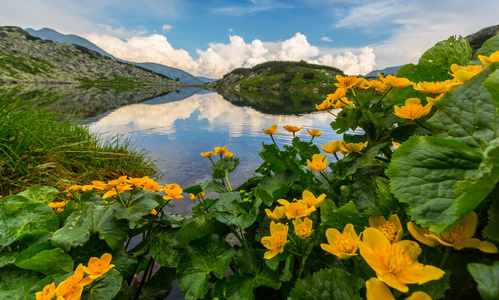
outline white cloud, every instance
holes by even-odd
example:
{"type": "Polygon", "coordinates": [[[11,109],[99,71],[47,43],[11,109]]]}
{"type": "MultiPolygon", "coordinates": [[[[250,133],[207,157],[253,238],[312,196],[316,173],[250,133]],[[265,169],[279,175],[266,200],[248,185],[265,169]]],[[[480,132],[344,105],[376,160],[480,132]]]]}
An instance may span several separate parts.
{"type": "Polygon", "coordinates": [[[331,38],[327,37],[323,37],[322,36],[321,41],[329,42],[333,42],[333,40],[331,38]]]}
{"type": "Polygon", "coordinates": [[[230,36],[229,44],[217,43],[209,44],[209,48],[205,50],[196,49],[199,58],[195,59],[190,56],[188,52],[182,49],[174,49],[165,36],[156,34],[146,37],[133,37],[124,41],[112,36],[94,34],[83,35],[86,38],[107,52],[118,58],[134,62],[153,62],[181,69],[196,76],[205,76],[213,78],[220,78],[235,68],[244,67],[248,68],[267,61],[273,60],[296,61],[304,60],[309,62],[325,64],[339,68],[350,74],[365,74],[371,71],[375,64],[374,55],[371,48],[362,49],[358,55],[350,51],[335,57],[329,54],[320,56],[319,48],[310,44],[304,34],[297,33],[292,37],[281,42],[263,42],[257,39],[247,44],[242,37],[236,35],[230,36]]]}
{"type": "Polygon", "coordinates": [[[173,26],[168,24],[164,24],[162,27],[163,32],[169,32],[173,27],[173,26]]]}

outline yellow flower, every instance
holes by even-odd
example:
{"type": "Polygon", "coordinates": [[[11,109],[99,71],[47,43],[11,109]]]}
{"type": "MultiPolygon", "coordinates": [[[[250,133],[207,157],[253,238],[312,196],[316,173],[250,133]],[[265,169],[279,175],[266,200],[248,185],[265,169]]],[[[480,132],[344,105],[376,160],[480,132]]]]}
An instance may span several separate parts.
{"type": "Polygon", "coordinates": [[[367,84],[367,80],[363,78],[357,78],[357,80],[355,84],[354,83],[353,88],[365,89],[368,88],[367,84]]]}
{"type": "Polygon", "coordinates": [[[331,106],[331,101],[327,99],[325,99],[321,104],[317,105],[317,104],[315,105],[317,110],[325,110],[330,108],[331,106]]]}
{"type": "Polygon", "coordinates": [[[205,157],[209,157],[215,155],[215,153],[211,151],[206,152],[202,153],[201,152],[201,156],[205,157]]]}
{"type": "Polygon", "coordinates": [[[385,77],[384,77],[379,73],[378,72],[378,76],[383,83],[388,87],[406,87],[413,84],[413,82],[412,82],[406,78],[400,78],[392,75],[388,75],[385,77]]]}
{"type": "Polygon", "coordinates": [[[362,234],[362,240],[358,242],[360,254],[376,273],[378,278],[389,286],[405,293],[409,290],[407,284],[423,284],[430,281],[439,279],[446,273],[440,269],[433,266],[420,264],[417,259],[422,250],[416,242],[405,240],[391,244],[384,234],[375,228],[366,228],[362,234]]]}
{"type": "Polygon", "coordinates": [[[464,83],[471,79],[483,69],[483,67],[479,65],[460,66],[456,64],[452,64],[451,67],[451,72],[453,73],[448,73],[454,77],[453,85],[454,84],[459,85],[464,83]]]}
{"type": "Polygon", "coordinates": [[[120,193],[131,190],[133,189],[131,185],[124,184],[126,185],[120,185],[114,186],[114,188],[106,192],[102,197],[104,199],[111,197],[117,194],[118,193],[120,193]]]}
{"type": "Polygon", "coordinates": [[[215,152],[215,154],[219,154],[222,155],[226,153],[227,151],[227,147],[225,146],[221,147],[216,147],[214,148],[215,152]]]}
{"type": "Polygon", "coordinates": [[[167,200],[176,199],[180,199],[184,197],[180,194],[183,192],[183,188],[182,190],[179,184],[174,183],[172,184],[165,185],[165,186],[164,190],[167,195],[163,197],[163,199],[167,200]]]}
{"type": "Polygon", "coordinates": [[[402,237],[403,230],[402,225],[397,215],[391,215],[388,221],[382,216],[371,216],[369,219],[369,226],[377,229],[383,233],[388,239],[392,243],[400,241],[402,237]]]}
{"type": "Polygon", "coordinates": [[[141,178],[130,178],[125,180],[126,183],[137,188],[142,188],[144,183],[150,178],[146,177],[143,177],[141,178]]]}
{"type": "Polygon", "coordinates": [[[284,129],[289,132],[297,132],[304,128],[302,127],[293,126],[289,125],[287,125],[283,126],[284,129]]]}
{"type": "Polygon", "coordinates": [[[344,154],[348,154],[353,152],[357,153],[363,150],[364,148],[367,144],[367,142],[355,143],[347,143],[343,141],[340,141],[339,147],[339,151],[344,154]]]}
{"type": "Polygon", "coordinates": [[[230,158],[234,156],[234,153],[228,151],[223,154],[223,155],[228,158],[230,158]]]}
{"type": "Polygon", "coordinates": [[[337,141],[329,142],[327,146],[327,148],[325,145],[321,145],[323,151],[329,153],[334,153],[338,152],[340,148],[339,148],[342,141],[338,140],[337,141]]]}
{"type": "Polygon", "coordinates": [[[425,116],[429,114],[431,110],[432,105],[428,104],[423,107],[419,98],[410,98],[405,101],[405,105],[399,108],[398,106],[394,106],[394,114],[401,118],[409,119],[414,120],[425,116]]]}
{"type": "Polygon", "coordinates": [[[307,218],[305,218],[302,222],[301,218],[295,218],[293,222],[294,230],[296,235],[302,238],[306,238],[311,235],[313,231],[312,229],[313,223],[311,219],[307,218]]]}
{"type": "Polygon", "coordinates": [[[277,125],[273,124],[275,125],[272,126],[268,129],[262,129],[265,134],[278,134],[282,132],[276,132],[277,128],[277,125]]]}
{"type": "Polygon", "coordinates": [[[88,267],[83,266],[83,271],[89,275],[87,278],[89,278],[93,280],[99,277],[100,277],[116,265],[110,264],[110,263],[112,259],[112,255],[108,253],[106,253],[102,255],[100,259],[96,257],[92,257],[90,258],[88,263],[88,267]]]}
{"type": "MultiPolygon", "coordinates": [[[[389,288],[380,280],[374,277],[366,281],[366,299],[369,300],[395,300],[395,299],[389,288]]],[[[430,296],[425,293],[421,291],[417,291],[404,300],[432,300],[430,296]]]]}
{"type": "Polygon", "coordinates": [[[478,55],[478,57],[482,63],[484,67],[486,67],[490,64],[494,62],[495,62],[499,61],[499,51],[497,51],[487,57],[482,55],[478,55]]]}
{"type": "Polygon", "coordinates": [[[291,202],[291,203],[284,199],[279,199],[277,202],[281,204],[285,210],[285,214],[288,219],[307,217],[313,212],[317,209],[314,206],[310,207],[302,200],[300,200],[296,202],[291,202]]]}
{"type": "MultiPolygon", "coordinates": [[[[114,187],[113,185],[107,184],[101,181],[92,181],[92,185],[90,185],[90,189],[107,190],[113,189],[114,187]]],[[[85,190],[89,187],[85,186],[85,190]]]]}
{"type": "Polygon", "coordinates": [[[433,98],[431,97],[426,97],[426,99],[428,103],[429,104],[433,106],[437,104],[435,103],[440,99],[442,98],[445,93],[443,93],[439,95],[438,96],[433,98]]]}
{"type": "Polygon", "coordinates": [[[206,194],[202,191],[196,195],[192,194],[194,193],[189,193],[190,197],[191,200],[195,201],[196,198],[199,198],[205,195],[206,194]]]}
{"type": "Polygon", "coordinates": [[[306,204],[309,207],[313,207],[318,208],[326,196],[326,194],[322,194],[317,198],[315,197],[313,193],[307,190],[304,190],[302,194],[302,199],[306,204]]]}
{"type": "Polygon", "coordinates": [[[45,286],[41,292],[35,292],[36,300],[53,300],[51,299],[55,297],[55,284],[54,282],[50,284],[45,286]]]}
{"type": "Polygon", "coordinates": [[[340,75],[336,75],[336,79],[338,80],[338,83],[335,83],[335,86],[339,87],[337,88],[342,88],[346,89],[354,87],[357,83],[358,78],[355,76],[348,76],[344,77],[340,75]]]}
{"type": "Polygon", "coordinates": [[[472,211],[471,213],[441,236],[439,237],[435,234],[426,228],[421,228],[417,226],[412,222],[407,223],[407,228],[413,237],[420,242],[431,247],[434,247],[438,245],[442,245],[452,247],[457,250],[460,250],[464,248],[471,248],[478,249],[486,253],[498,253],[498,248],[493,243],[480,240],[476,238],[472,238],[475,233],[477,222],[477,217],[476,213],[472,211]]]}
{"type": "Polygon", "coordinates": [[[82,187],[81,185],[73,185],[71,186],[67,189],[64,191],[68,193],[72,192],[79,191],[83,188],[82,187]]]}
{"type": "Polygon", "coordinates": [[[347,89],[343,88],[337,88],[334,93],[330,94],[328,94],[327,98],[326,96],[326,100],[333,101],[337,100],[343,97],[345,97],[347,89]]]}
{"type": "Polygon", "coordinates": [[[368,87],[373,88],[378,91],[381,92],[386,92],[389,88],[389,87],[385,85],[382,81],[376,80],[371,80],[366,83],[366,84],[368,87]]]}
{"type": "Polygon", "coordinates": [[[307,129],[307,133],[312,136],[315,137],[317,137],[321,136],[324,132],[325,131],[320,132],[320,131],[316,129],[312,129],[312,130],[307,129]]]}
{"type": "Polygon", "coordinates": [[[307,164],[310,170],[315,171],[319,172],[324,170],[327,166],[327,156],[319,154],[314,154],[312,157],[312,161],[311,161],[307,159],[307,164]]]}
{"type": "Polygon", "coordinates": [[[445,80],[447,81],[429,82],[423,81],[413,85],[414,89],[423,93],[428,94],[438,94],[447,92],[449,90],[449,86],[447,86],[453,82],[450,80],[445,80]]]}
{"type": "Polygon", "coordinates": [[[283,252],[285,243],[287,242],[287,237],[289,226],[279,223],[275,224],[273,220],[270,225],[270,236],[266,236],[261,239],[261,243],[270,251],[265,252],[264,259],[270,259],[282,252],[283,252]]]}
{"type": "Polygon", "coordinates": [[[157,215],[158,212],[154,209],[153,208],[150,212],[150,214],[155,215],[157,215]]]}
{"type": "Polygon", "coordinates": [[[322,243],[321,246],[322,249],[336,256],[340,259],[344,259],[353,256],[357,255],[358,243],[359,238],[354,229],[353,224],[347,224],[344,228],[341,234],[336,228],[330,228],[326,230],[326,237],[329,244],[322,243]]]}
{"type": "Polygon", "coordinates": [[[55,292],[56,296],[63,296],[67,300],[80,300],[84,285],[85,286],[93,281],[93,279],[89,277],[83,278],[84,274],[82,264],[79,264],[73,275],[70,276],[58,285],[55,292]]]}
{"type": "Polygon", "coordinates": [[[278,221],[284,218],[286,211],[287,210],[283,207],[276,207],[273,212],[269,209],[265,209],[266,215],[271,219],[278,221]]]}
{"type": "Polygon", "coordinates": [[[65,207],[66,203],[66,201],[62,201],[58,202],[52,202],[48,204],[52,209],[62,208],[65,207]]]}
{"type": "Polygon", "coordinates": [[[143,185],[142,189],[144,190],[148,190],[154,192],[163,190],[162,189],[162,187],[155,181],[149,178],[143,183],[143,185]]]}
{"type": "Polygon", "coordinates": [[[126,180],[127,180],[127,176],[125,175],[126,176],[121,176],[117,179],[109,181],[107,184],[109,186],[116,187],[114,186],[124,185],[126,180]]]}
{"type": "Polygon", "coordinates": [[[332,104],[332,107],[336,109],[344,108],[348,106],[353,106],[353,101],[348,101],[347,97],[343,97],[339,99],[332,104]]]}

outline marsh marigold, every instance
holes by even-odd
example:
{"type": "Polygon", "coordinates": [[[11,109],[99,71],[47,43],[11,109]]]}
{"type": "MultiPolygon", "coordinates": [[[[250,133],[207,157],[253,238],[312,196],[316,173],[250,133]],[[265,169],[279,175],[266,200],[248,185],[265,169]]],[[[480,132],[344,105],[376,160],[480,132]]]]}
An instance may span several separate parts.
{"type": "Polygon", "coordinates": [[[287,242],[287,237],[289,226],[279,223],[276,224],[273,220],[270,225],[270,236],[266,236],[261,239],[261,243],[270,251],[265,252],[264,259],[270,259],[280,253],[284,251],[284,246],[287,242]]]}
{"type": "Polygon", "coordinates": [[[102,255],[100,259],[96,257],[92,257],[89,259],[88,266],[86,267],[84,266],[82,267],[84,272],[89,275],[88,278],[93,279],[100,277],[110,270],[110,269],[114,267],[114,264],[110,264],[110,263],[112,259],[112,255],[108,253],[106,253],[102,255]]]}
{"type": "Polygon", "coordinates": [[[311,169],[313,171],[320,172],[327,168],[327,156],[319,154],[314,154],[312,157],[312,161],[311,161],[307,159],[307,164],[310,170],[311,169]]]}
{"type": "MultiPolygon", "coordinates": [[[[380,280],[374,277],[366,281],[366,300],[396,300],[389,288],[380,280]]],[[[430,296],[424,292],[420,291],[416,291],[410,296],[404,299],[407,300],[433,300],[430,296]]]]}
{"type": "Polygon", "coordinates": [[[369,219],[369,223],[370,227],[376,228],[384,234],[388,239],[392,243],[400,241],[402,238],[403,229],[399,217],[395,214],[390,216],[387,221],[383,216],[371,216],[369,219]]]}
{"type": "Polygon", "coordinates": [[[405,105],[401,107],[394,106],[394,114],[401,118],[408,119],[412,120],[417,119],[424,117],[430,113],[432,106],[430,103],[423,107],[419,98],[410,98],[405,101],[405,105]]]}
{"type": "Polygon", "coordinates": [[[424,244],[431,247],[434,247],[438,245],[442,245],[452,247],[457,250],[460,250],[464,248],[471,248],[478,249],[486,253],[498,253],[498,248],[492,243],[473,238],[477,225],[477,216],[475,212],[472,212],[457,224],[439,237],[428,229],[419,227],[410,221],[407,225],[408,230],[415,239],[424,244]]]}
{"type": "Polygon", "coordinates": [[[313,230],[312,231],[313,224],[312,220],[308,218],[304,218],[304,221],[300,218],[294,218],[293,223],[295,234],[301,238],[306,238],[310,236],[312,234],[313,230]]]}
{"type": "Polygon", "coordinates": [[[292,219],[296,218],[307,217],[313,212],[316,210],[314,206],[310,207],[302,200],[299,200],[295,202],[290,202],[284,199],[280,199],[279,198],[278,203],[282,205],[285,210],[285,214],[288,219],[292,219]]]}
{"type": "Polygon", "coordinates": [[[495,52],[489,56],[478,55],[478,57],[482,63],[484,67],[486,67],[492,63],[495,62],[499,61],[499,51],[497,51],[495,52]]]}
{"type": "Polygon", "coordinates": [[[74,274],[70,276],[60,283],[58,285],[55,291],[55,295],[59,297],[60,296],[64,297],[64,299],[74,299],[76,300],[81,298],[82,291],[84,286],[92,282],[94,280],[89,277],[82,278],[84,277],[83,265],[79,264],[74,273],[74,274]]]}
{"type": "Polygon", "coordinates": [[[330,228],[326,230],[326,237],[328,242],[327,244],[323,243],[320,245],[323,250],[328,252],[336,256],[340,259],[345,259],[357,255],[358,243],[358,237],[352,224],[347,224],[344,228],[341,234],[336,228],[330,228]]]}
{"type": "Polygon", "coordinates": [[[278,134],[282,132],[276,132],[277,128],[277,125],[275,124],[268,129],[262,129],[265,134],[278,134]]]}
{"type": "Polygon", "coordinates": [[[391,244],[387,237],[380,231],[374,228],[366,228],[362,234],[362,239],[358,243],[359,250],[361,255],[370,267],[375,271],[378,278],[389,286],[405,293],[409,290],[407,284],[423,284],[429,281],[440,279],[446,272],[436,267],[419,263],[416,258],[421,254],[421,249],[417,243],[409,240],[404,240],[391,244]]]}

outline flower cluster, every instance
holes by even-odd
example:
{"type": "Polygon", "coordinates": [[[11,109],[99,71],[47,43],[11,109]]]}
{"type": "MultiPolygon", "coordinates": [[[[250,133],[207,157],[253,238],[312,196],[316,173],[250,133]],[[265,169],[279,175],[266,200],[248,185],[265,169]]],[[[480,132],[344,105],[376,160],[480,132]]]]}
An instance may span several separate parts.
{"type": "Polygon", "coordinates": [[[42,291],[36,293],[36,300],[50,300],[57,296],[57,300],[80,300],[84,287],[109,271],[115,265],[111,264],[112,255],[108,253],[104,253],[101,258],[93,257],[89,259],[87,267],[79,264],[74,273],[61,282],[56,286],[54,282],[45,286],[42,291]],[[87,273],[87,277],[83,275],[87,273]]]}
{"type": "MultiPolygon", "coordinates": [[[[283,199],[279,199],[278,203],[282,205],[275,207],[273,211],[269,209],[265,209],[267,216],[271,219],[276,221],[280,221],[287,217],[289,223],[293,225],[295,235],[301,239],[305,239],[313,234],[313,223],[309,216],[318,208],[327,195],[323,194],[316,198],[312,192],[305,190],[302,194],[302,199],[294,199],[293,203],[283,199]]],[[[267,236],[262,238],[261,242],[269,251],[265,253],[264,259],[269,259],[284,251],[284,245],[287,241],[287,235],[289,226],[288,224],[276,223],[272,221],[270,231],[272,236],[267,236]]]]}
{"type": "Polygon", "coordinates": [[[235,155],[231,152],[230,152],[227,150],[227,146],[222,146],[224,147],[216,147],[215,146],[214,151],[203,152],[202,151],[201,156],[205,157],[209,157],[217,155],[224,156],[228,158],[230,158],[234,156],[235,155]]]}

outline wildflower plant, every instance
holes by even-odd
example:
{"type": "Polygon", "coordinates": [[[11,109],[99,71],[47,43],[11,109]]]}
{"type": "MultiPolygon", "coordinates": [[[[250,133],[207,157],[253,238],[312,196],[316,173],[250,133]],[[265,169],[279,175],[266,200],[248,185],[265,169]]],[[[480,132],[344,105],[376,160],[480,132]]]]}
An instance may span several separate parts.
{"type": "Polygon", "coordinates": [[[354,76],[338,76],[335,90],[316,108],[331,113],[331,128],[343,138],[318,147],[312,139],[322,132],[306,129],[312,138],[302,139],[295,135],[300,124],[283,126],[286,132],[278,132],[277,124],[263,131],[262,138],[267,139],[259,153],[262,163],[248,180],[238,187],[230,185],[229,176],[238,166],[240,160],[224,146],[200,154],[211,162],[212,178],[185,189],[172,183],[161,186],[150,179],[122,177],[113,181],[71,186],[64,194],[49,187],[35,187],[18,194],[0,198],[0,291],[9,296],[19,294],[54,299],[60,284],[69,277],[75,282],[73,292],[92,299],[121,299],[147,297],[165,298],[176,279],[185,299],[309,299],[435,299],[467,297],[497,299],[499,294],[493,283],[499,271],[498,255],[499,109],[499,68],[497,35],[483,44],[473,58],[467,39],[455,37],[440,42],[423,54],[418,63],[402,66],[397,73],[370,80],[354,76]],[[182,195],[189,194],[194,206],[190,216],[172,215],[166,209],[176,201],[190,201],[182,195]],[[294,134],[290,144],[277,144],[274,134],[294,134]],[[133,238],[141,241],[131,246],[133,238]]]}

